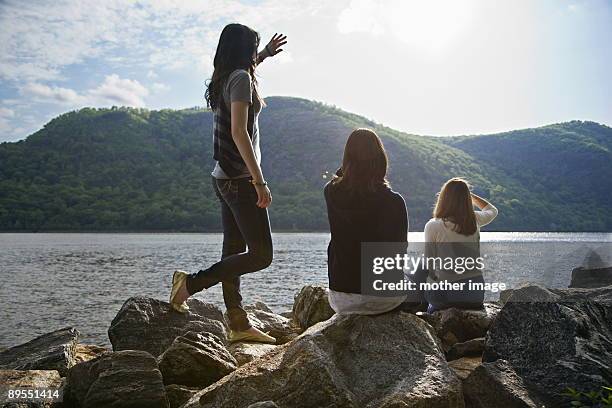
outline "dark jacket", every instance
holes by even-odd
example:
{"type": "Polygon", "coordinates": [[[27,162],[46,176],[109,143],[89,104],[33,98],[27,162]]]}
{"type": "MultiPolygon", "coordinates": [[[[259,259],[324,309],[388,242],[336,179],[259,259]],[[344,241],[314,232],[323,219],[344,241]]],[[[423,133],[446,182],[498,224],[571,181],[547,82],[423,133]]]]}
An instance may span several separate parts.
{"type": "Polygon", "coordinates": [[[401,195],[382,185],[379,191],[357,195],[348,193],[340,184],[333,185],[333,181],[325,186],[324,191],[327,207],[331,236],[331,240],[328,247],[328,270],[329,288],[335,291],[350,293],[361,293],[361,242],[403,242],[407,244],[408,222],[407,212],[404,200],[401,195]]]}

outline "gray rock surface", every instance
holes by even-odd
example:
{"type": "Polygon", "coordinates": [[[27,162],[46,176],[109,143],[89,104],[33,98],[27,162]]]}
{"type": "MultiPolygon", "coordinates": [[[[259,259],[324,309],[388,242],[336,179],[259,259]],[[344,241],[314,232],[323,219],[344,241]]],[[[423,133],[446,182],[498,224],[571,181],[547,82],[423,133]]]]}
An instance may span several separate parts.
{"type": "Polygon", "coordinates": [[[200,391],[200,388],[190,387],[185,386],[176,384],[171,384],[165,387],[166,394],[168,399],[170,408],[179,408],[193,396],[196,392],[200,391]]]}
{"type": "Polygon", "coordinates": [[[483,361],[492,362],[498,359],[507,360],[529,389],[531,393],[551,406],[565,405],[569,402],[558,395],[570,386],[581,391],[599,390],[601,386],[612,384],[612,286],[596,289],[547,289],[536,285],[514,290],[488,332],[486,339],[483,361]]]}
{"type": "Polygon", "coordinates": [[[480,310],[469,310],[453,308],[437,311],[432,314],[424,314],[418,315],[433,326],[439,338],[443,341],[446,350],[456,343],[465,342],[472,339],[484,337],[489,327],[501,309],[496,303],[485,303],[484,308],[480,310]]]}
{"type": "Polygon", "coordinates": [[[216,335],[223,341],[227,341],[227,333],[223,320],[223,314],[218,307],[192,298],[187,301],[190,308],[189,313],[183,314],[172,311],[168,303],[159,300],[146,297],[132,297],[125,302],[113,320],[108,330],[108,335],[114,351],[127,350],[140,350],[148,352],[154,356],[158,356],[168,348],[175,338],[190,331],[199,332],[209,332],[216,335]]]}
{"type": "Polygon", "coordinates": [[[306,285],[294,296],[294,303],[292,311],[293,318],[297,325],[304,330],[317,323],[329,319],[335,313],[329,304],[327,290],[324,286],[306,285]]]}
{"type": "Polygon", "coordinates": [[[463,391],[467,408],[538,408],[542,406],[539,402],[534,401],[525,387],[522,380],[512,368],[506,360],[498,360],[492,363],[483,363],[474,369],[468,377],[463,382],[463,391]]]}
{"type": "Polygon", "coordinates": [[[261,401],[263,402],[259,402],[249,405],[248,408],[278,408],[278,405],[272,401],[261,401]]]}
{"type": "Polygon", "coordinates": [[[460,380],[464,381],[482,362],[481,357],[463,357],[455,360],[449,361],[449,366],[460,380]]]}
{"type": "Polygon", "coordinates": [[[341,407],[374,407],[378,408],[401,407],[459,408],[464,406],[460,381],[448,366],[440,346],[430,326],[415,316],[407,313],[394,312],[378,316],[338,316],[313,326],[295,340],[279,347],[256,361],[245,365],[194,396],[184,408],[199,408],[202,401],[203,407],[246,407],[257,402],[272,401],[280,408],[341,407]]]}
{"type": "Polygon", "coordinates": [[[231,344],[228,348],[228,350],[236,360],[239,366],[241,366],[263,356],[274,350],[279,346],[271,344],[255,343],[244,343],[238,342],[231,344]]]}
{"type": "Polygon", "coordinates": [[[59,402],[52,399],[38,400],[32,400],[28,402],[17,402],[13,401],[9,402],[8,393],[8,389],[44,388],[50,390],[58,390],[61,396],[63,381],[57,370],[0,370],[0,406],[8,408],[54,408],[59,406],[59,402]]]}
{"type": "Polygon", "coordinates": [[[253,326],[275,338],[277,340],[277,344],[283,344],[295,338],[301,330],[287,318],[275,313],[266,305],[262,302],[258,302],[254,305],[245,307],[250,321],[253,326]]]}
{"type": "Polygon", "coordinates": [[[612,267],[599,268],[593,269],[586,269],[582,267],[573,269],[572,273],[571,282],[569,286],[571,288],[595,288],[608,286],[612,285],[612,267]]]}
{"type": "Polygon", "coordinates": [[[164,353],[159,356],[158,362],[165,384],[177,384],[187,386],[204,388],[236,369],[238,363],[225,347],[221,340],[211,333],[201,333],[189,332],[184,335],[177,337],[164,353]]]}
{"type": "Polygon", "coordinates": [[[101,346],[86,344],[77,344],[75,352],[75,360],[76,364],[83,362],[88,361],[110,351],[106,348],[101,346]]]}
{"type": "Polygon", "coordinates": [[[68,407],[81,408],[105,408],[110,407],[133,408],[168,408],[169,406],[161,375],[154,357],[145,351],[123,351],[106,353],[94,359],[77,365],[71,368],[68,373],[64,390],[64,402],[68,407]]]}
{"type": "Polygon", "coordinates": [[[8,349],[0,353],[0,369],[35,370],[57,370],[61,376],[65,376],[69,368],[76,364],[75,355],[79,333],[75,328],[67,327],[40,336],[28,342],[8,349]]]}
{"type": "Polygon", "coordinates": [[[447,360],[449,361],[458,359],[464,357],[468,357],[481,356],[484,350],[485,337],[481,337],[479,338],[471,339],[464,342],[457,343],[453,344],[450,348],[446,353],[447,360]]]}

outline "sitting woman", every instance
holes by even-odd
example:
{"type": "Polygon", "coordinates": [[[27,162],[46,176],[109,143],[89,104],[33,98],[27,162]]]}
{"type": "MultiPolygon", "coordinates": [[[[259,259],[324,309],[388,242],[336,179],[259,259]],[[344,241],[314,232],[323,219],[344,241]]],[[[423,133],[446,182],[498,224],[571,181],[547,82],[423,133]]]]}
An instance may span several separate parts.
{"type": "MultiPolygon", "coordinates": [[[[457,261],[466,255],[475,259],[480,257],[480,227],[487,225],[497,216],[498,210],[486,200],[470,192],[469,184],[461,178],[452,178],[445,183],[438,195],[432,219],[425,225],[424,233],[425,243],[425,254],[427,259],[446,259],[450,256],[457,261]],[[474,207],[479,208],[475,212],[474,207]]],[[[453,268],[443,268],[433,262],[436,267],[429,267],[427,282],[432,282],[456,284],[459,289],[429,290],[424,293],[425,298],[429,305],[428,312],[453,307],[457,307],[469,309],[478,309],[482,307],[484,299],[484,290],[470,288],[470,284],[484,284],[482,268],[474,267],[470,268],[456,267],[461,264],[455,261],[453,268]]]]}
{"type": "Polygon", "coordinates": [[[404,200],[401,195],[391,190],[386,179],[388,159],[381,140],[374,131],[367,129],[356,129],[350,134],[345,147],[342,167],[324,189],[331,235],[328,251],[329,300],[331,307],[339,314],[380,314],[394,309],[404,301],[405,297],[383,297],[361,294],[361,242],[398,242],[407,244],[408,222],[407,212],[404,200]]]}

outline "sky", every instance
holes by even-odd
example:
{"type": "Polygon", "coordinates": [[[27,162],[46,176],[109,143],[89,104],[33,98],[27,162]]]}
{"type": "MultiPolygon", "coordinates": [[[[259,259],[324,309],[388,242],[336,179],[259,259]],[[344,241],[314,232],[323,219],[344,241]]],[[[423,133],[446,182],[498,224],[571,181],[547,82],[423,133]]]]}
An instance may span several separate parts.
{"type": "Polygon", "coordinates": [[[275,32],[285,33],[289,42],[281,54],[265,61],[257,70],[261,92],[264,96],[280,95],[302,97],[327,103],[406,132],[427,135],[483,134],[579,119],[612,125],[612,0],[275,0],[156,0],[152,1],[86,0],[17,1],[0,0],[0,142],[23,139],[61,113],[85,107],[133,106],[154,109],[204,106],[203,93],[205,81],[212,75],[212,61],[221,28],[232,21],[249,25],[262,35],[262,47],[275,32]]]}

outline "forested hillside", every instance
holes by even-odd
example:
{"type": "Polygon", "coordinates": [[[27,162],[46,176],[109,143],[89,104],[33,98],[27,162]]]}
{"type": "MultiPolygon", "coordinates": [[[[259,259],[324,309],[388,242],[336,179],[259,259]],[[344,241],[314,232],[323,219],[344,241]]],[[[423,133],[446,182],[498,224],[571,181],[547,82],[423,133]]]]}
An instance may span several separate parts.
{"type": "MultiPolygon", "coordinates": [[[[358,126],[373,127],[383,139],[391,160],[390,179],[393,187],[406,197],[412,230],[420,230],[429,217],[434,197],[442,182],[452,176],[463,176],[472,181],[477,192],[491,199],[500,208],[500,216],[489,230],[554,231],[612,231],[610,181],[612,177],[611,152],[612,129],[595,123],[578,121],[493,135],[440,138],[411,135],[380,126],[364,118],[321,104],[297,98],[271,97],[260,118],[264,171],[275,199],[270,209],[273,228],[277,230],[326,230],[327,222],[321,190],[329,175],[339,166],[344,143],[351,129],[358,126]]],[[[0,144],[0,230],[144,230],[211,231],[220,229],[217,203],[210,187],[212,114],[202,109],[151,111],[131,108],[97,109],[86,108],[58,116],[24,141],[0,144]]]]}

